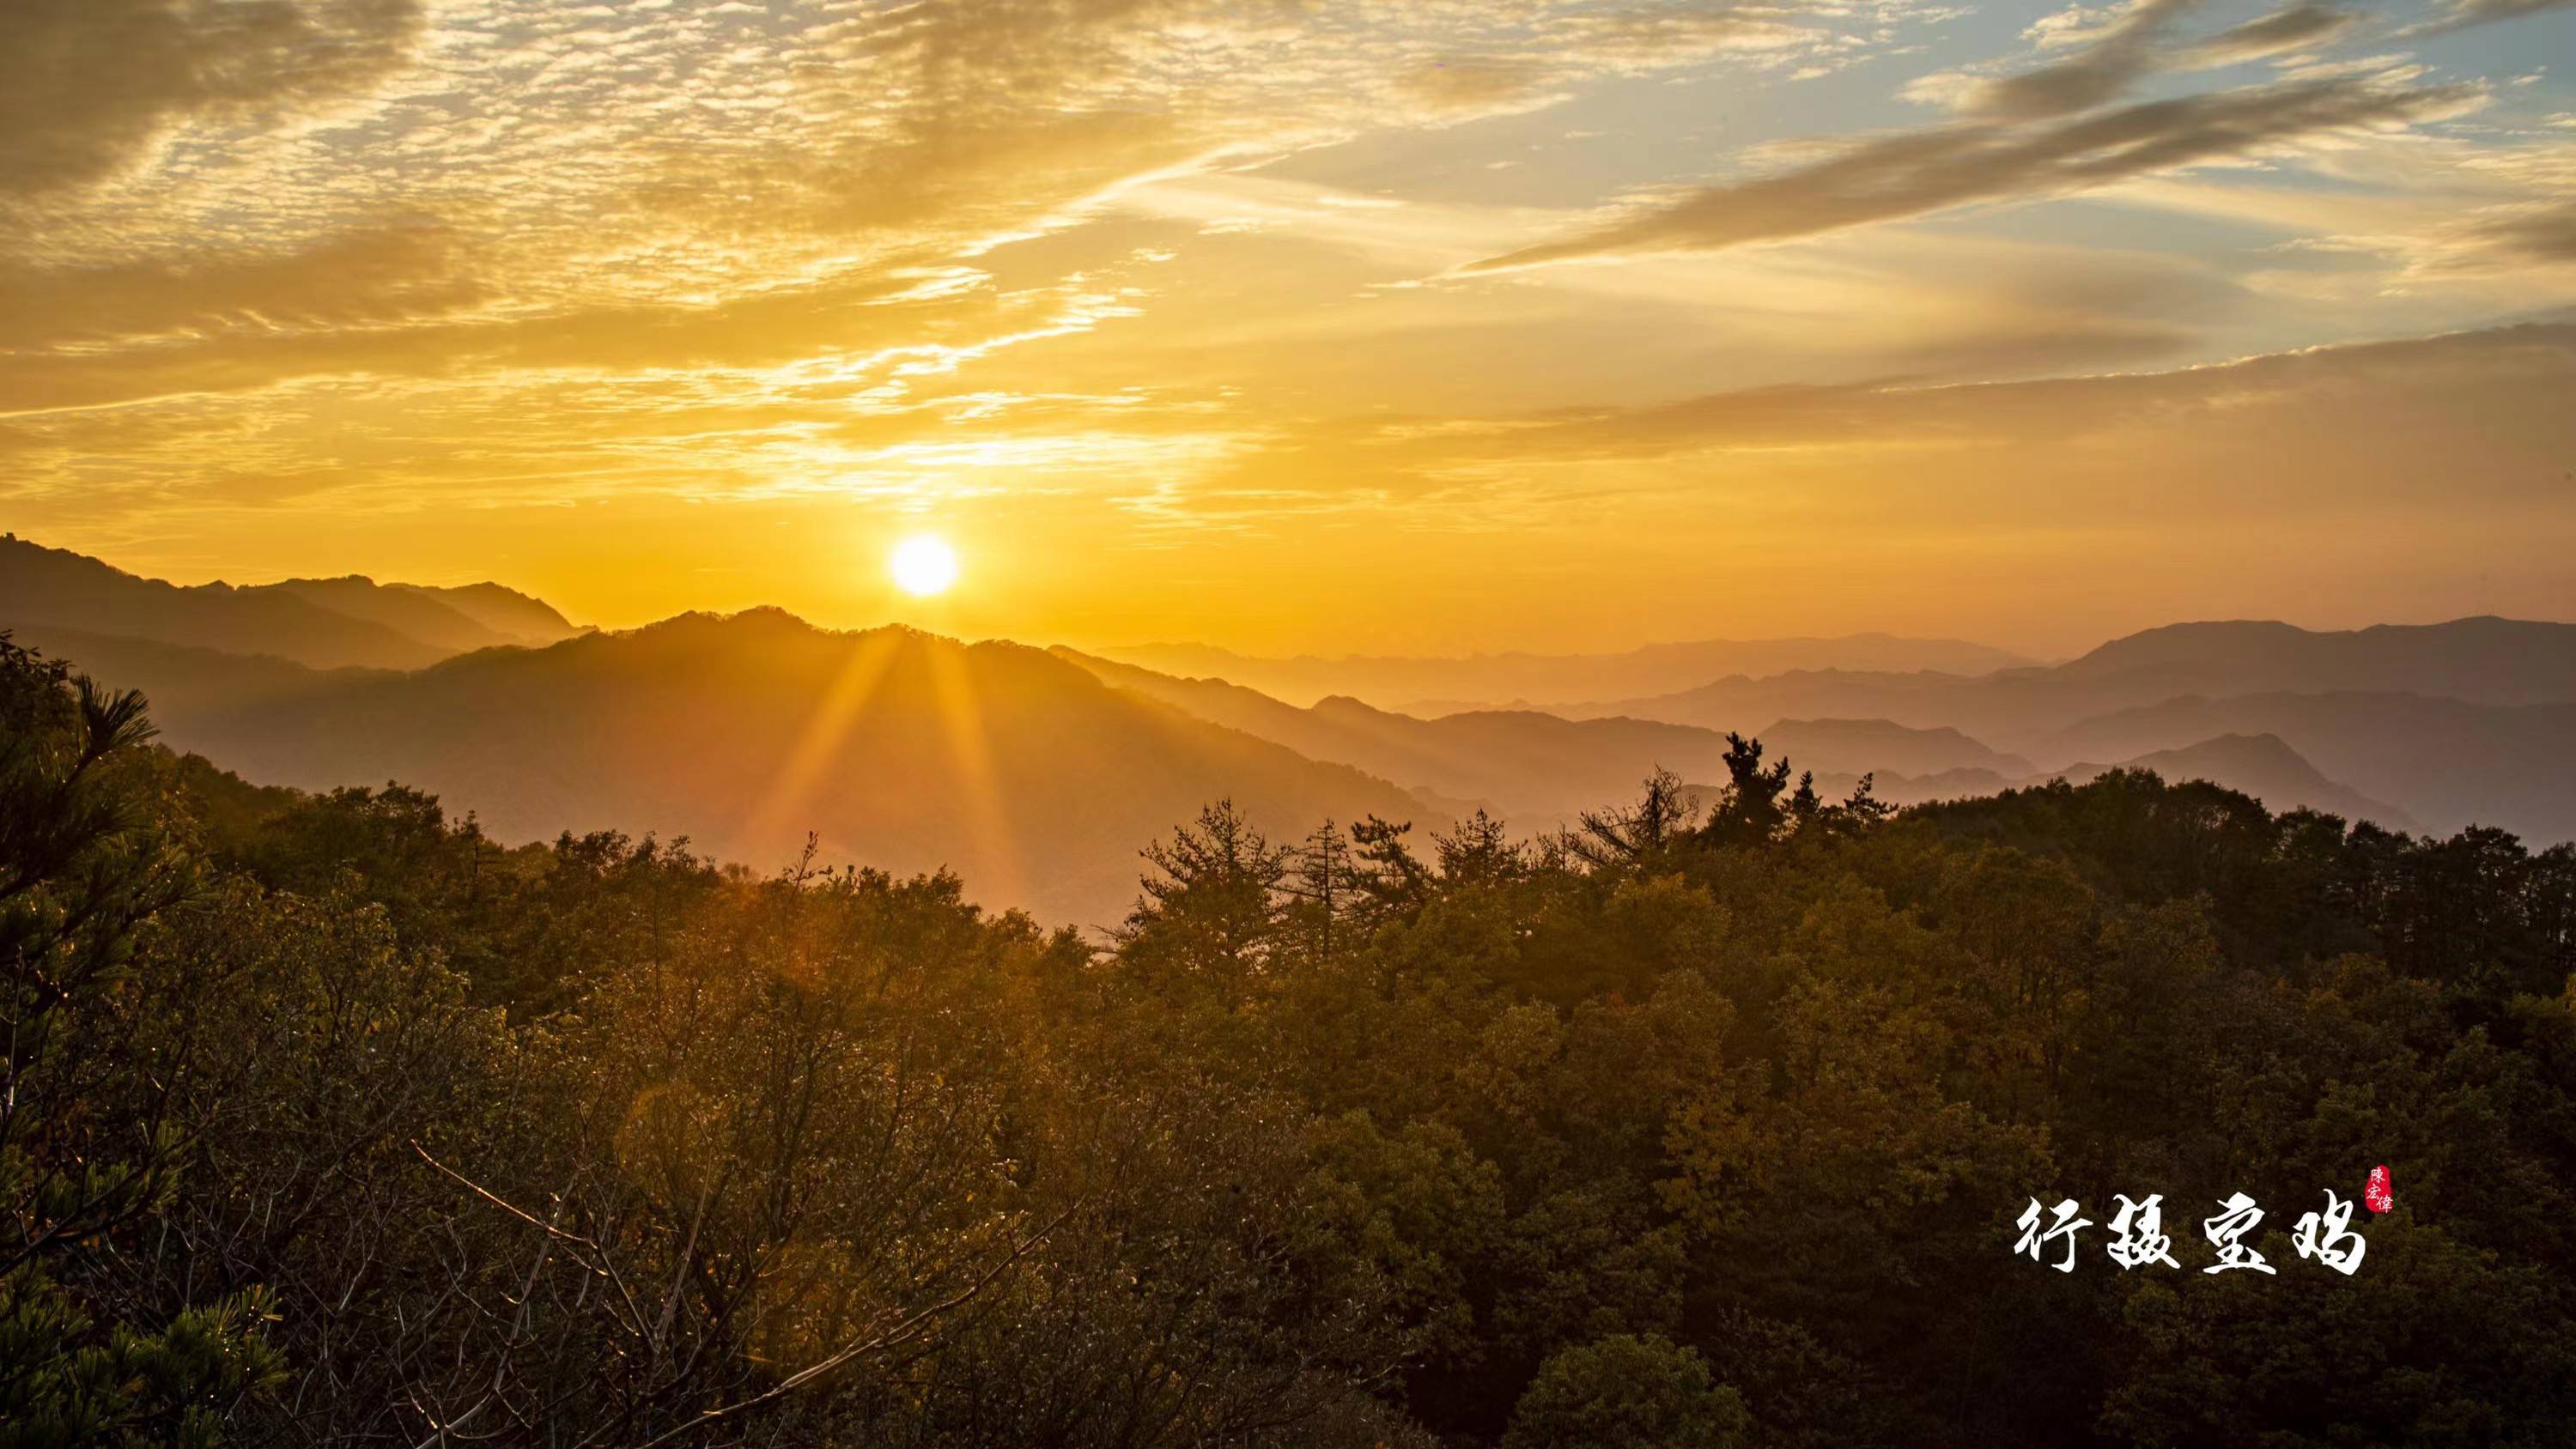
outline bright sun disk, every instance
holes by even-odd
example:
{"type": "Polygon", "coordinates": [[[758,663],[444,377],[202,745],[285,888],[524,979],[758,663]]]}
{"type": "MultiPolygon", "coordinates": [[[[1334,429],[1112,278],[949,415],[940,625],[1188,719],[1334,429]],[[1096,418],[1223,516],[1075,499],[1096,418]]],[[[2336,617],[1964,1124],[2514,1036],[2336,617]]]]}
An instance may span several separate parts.
{"type": "Polygon", "coordinates": [[[942,539],[927,534],[904,539],[895,547],[890,558],[890,569],[896,584],[908,593],[924,597],[939,594],[951,586],[958,574],[958,561],[954,550],[942,539]]]}

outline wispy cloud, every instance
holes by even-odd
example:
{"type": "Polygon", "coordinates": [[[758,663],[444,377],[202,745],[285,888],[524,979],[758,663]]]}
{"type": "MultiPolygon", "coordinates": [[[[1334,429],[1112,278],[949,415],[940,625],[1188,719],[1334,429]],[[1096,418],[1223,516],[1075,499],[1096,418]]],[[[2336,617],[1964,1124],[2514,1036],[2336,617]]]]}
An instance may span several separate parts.
{"type": "Polygon", "coordinates": [[[246,4],[207,0],[16,0],[6,18],[6,41],[0,52],[0,196],[39,194],[84,186],[139,162],[170,130],[192,118],[251,118],[272,124],[306,106],[363,89],[409,64],[424,24],[419,0],[310,0],[246,4]]]}
{"type": "Polygon", "coordinates": [[[1969,123],[1904,133],[1861,144],[1812,165],[1747,182],[1704,188],[1585,234],[1472,263],[1470,271],[1500,270],[1611,254],[1722,248],[1804,236],[1971,204],[2070,194],[2193,164],[2248,156],[2338,130],[2397,125],[2460,113],[2476,105],[2483,92],[2474,85],[2404,86],[2359,79],[2331,79],[2140,103],[2035,127],[1969,123]]]}

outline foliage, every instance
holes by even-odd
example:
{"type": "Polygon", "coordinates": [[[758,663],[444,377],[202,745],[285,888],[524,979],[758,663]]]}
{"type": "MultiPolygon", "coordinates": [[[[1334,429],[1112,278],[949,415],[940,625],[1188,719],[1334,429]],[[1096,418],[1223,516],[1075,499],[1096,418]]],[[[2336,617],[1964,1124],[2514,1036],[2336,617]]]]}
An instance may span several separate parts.
{"type": "Polygon", "coordinates": [[[1375,817],[1274,845],[1221,801],[1148,850],[1137,908],[1105,942],[974,907],[963,882],[796,865],[769,877],[612,832],[506,849],[417,790],[265,791],[151,747],[143,707],[0,640],[0,952],[10,1076],[0,1107],[0,1445],[189,1443],[1590,1444],[2556,1444],[2576,1406],[2576,858],[2486,831],[2420,841],[2135,773],[1892,814],[1866,797],[1831,803],[1746,739],[1710,801],[1665,776],[1560,836],[1526,840],[1483,815],[1429,840],[1375,817]],[[2070,1275],[2010,1252],[2023,1202],[2161,1192],[2182,1270],[2119,1271],[2093,1228],[2070,1275]],[[2386,1162],[2399,1196],[2350,1280],[2297,1258],[2292,1220],[2386,1162]],[[2239,1189],[2267,1210],[2252,1241],[2282,1272],[2205,1276],[2196,1220],[2239,1189]]]}

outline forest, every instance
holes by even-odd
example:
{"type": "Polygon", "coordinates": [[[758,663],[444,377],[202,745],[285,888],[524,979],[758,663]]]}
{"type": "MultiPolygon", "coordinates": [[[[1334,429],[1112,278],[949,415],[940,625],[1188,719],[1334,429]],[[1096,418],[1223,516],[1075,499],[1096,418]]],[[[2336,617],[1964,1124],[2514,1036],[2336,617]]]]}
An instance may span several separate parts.
{"type": "Polygon", "coordinates": [[[264,789],[155,744],[147,705],[0,637],[0,1445],[1717,1445],[2560,1445],[2576,1416],[2576,852],[2483,829],[2424,839],[2136,771],[1894,811],[1861,791],[1832,799],[1740,737],[1707,798],[1665,775],[1535,841],[1482,814],[1436,832],[1373,816],[1266,840],[1223,800],[1143,847],[1134,909],[1106,939],[970,904],[975,882],[802,862],[717,862],[676,841],[603,832],[507,847],[414,788],[264,789]],[[2292,1224],[2387,1166],[2394,1208],[2353,1216],[2368,1256],[2348,1277],[2299,1251],[2292,1224]],[[2158,1194],[2177,1264],[2123,1268],[2104,1253],[2114,1198],[2158,1194]],[[2276,1272],[2218,1272],[2201,1223],[2238,1192],[2264,1210],[2244,1239],[2276,1272]],[[2026,1205],[2082,1204],[2071,1272],[2016,1249],[2026,1205]]]}

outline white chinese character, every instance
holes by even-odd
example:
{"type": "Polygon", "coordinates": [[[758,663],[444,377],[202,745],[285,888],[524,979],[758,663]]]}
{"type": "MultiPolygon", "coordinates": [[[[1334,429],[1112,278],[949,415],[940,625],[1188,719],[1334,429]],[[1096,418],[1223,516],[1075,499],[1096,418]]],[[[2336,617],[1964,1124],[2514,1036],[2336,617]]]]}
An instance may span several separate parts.
{"type": "Polygon", "coordinates": [[[2108,1255],[2126,1271],[2146,1263],[2160,1262],[2169,1267],[2179,1266],[2169,1253],[2170,1238],[2161,1232],[2161,1194],[2149,1194],[2143,1201],[2134,1203],[2125,1194],[2117,1195],[2118,1209],[2110,1226],[2116,1237],[2107,1247],[2108,1255]]]}
{"type": "Polygon", "coordinates": [[[2202,1271],[2212,1274],[2235,1269],[2251,1269],[2267,1274],[2277,1273],[2257,1252],[2237,1241],[2253,1229],[2264,1215],[2251,1198],[2238,1191],[2222,1203],[2222,1214],[2204,1220],[2204,1232],[2211,1243],[2219,1248],[2219,1262],[2202,1271]]]}
{"type": "Polygon", "coordinates": [[[2042,1208],[2038,1199],[2034,1198],[2017,1222],[2024,1232],[2014,1251],[2018,1254],[2026,1254],[2034,1261],[2042,1261],[2044,1242],[2061,1237],[2067,1240],[2064,1260],[2055,1267],[2062,1272],[2072,1272],[2076,1253],[2075,1233],[2081,1228],[2092,1225],[2090,1221],[2075,1218],[2081,1206],[2073,1199],[2062,1200],[2054,1210],[2055,1223],[2043,1232],[2040,1227],[2042,1208]]]}
{"type": "Polygon", "coordinates": [[[2301,1258],[2316,1256],[2327,1266],[2348,1276],[2356,1271],[2366,1251],[2367,1244],[2360,1234],[2348,1230],[2354,1203],[2339,1199],[2331,1189],[2326,1191],[2327,1209],[2323,1217],[2312,1211],[2299,1219],[2293,1235],[2294,1244],[2301,1258]],[[2348,1249],[2338,1245],[2348,1243],[2348,1249]]]}

